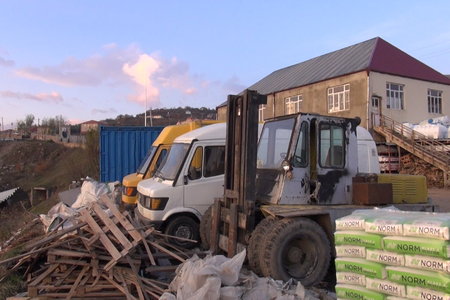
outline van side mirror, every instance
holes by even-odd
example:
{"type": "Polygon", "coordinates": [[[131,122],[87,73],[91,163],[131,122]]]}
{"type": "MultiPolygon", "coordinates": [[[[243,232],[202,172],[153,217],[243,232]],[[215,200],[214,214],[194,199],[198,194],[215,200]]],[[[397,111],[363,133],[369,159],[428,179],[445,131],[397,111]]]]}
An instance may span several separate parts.
{"type": "Polygon", "coordinates": [[[188,175],[184,175],[184,185],[187,185],[188,183],[188,175]]]}

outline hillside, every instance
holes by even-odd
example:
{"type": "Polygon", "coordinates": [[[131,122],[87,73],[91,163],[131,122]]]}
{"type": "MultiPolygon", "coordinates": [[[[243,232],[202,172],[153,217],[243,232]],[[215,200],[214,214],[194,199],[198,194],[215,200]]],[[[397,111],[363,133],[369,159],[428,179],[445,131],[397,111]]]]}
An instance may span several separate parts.
{"type": "MultiPolygon", "coordinates": [[[[216,119],[216,110],[203,107],[201,108],[193,108],[186,106],[188,107],[168,108],[161,108],[147,111],[147,119],[148,117],[147,125],[162,126],[174,125],[178,122],[184,121],[190,117],[197,119],[216,119]],[[150,120],[150,114],[152,117],[150,120]]],[[[134,116],[128,115],[120,115],[113,119],[101,120],[105,123],[111,126],[143,126],[145,122],[144,121],[145,116],[143,112],[134,116]]]]}
{"type": "Polygon", "coordinates": [[[29,193],[33,187],[52,187],[61,190],[67,189],[69,184],[74,180],[78,180],[82,177],[89,176],[94,178],[99,176],[89,171],[89,163],[81,148],[69,148],[61,144],[50,141],[28,140],[23,140],[19,141],[0,141],[0,192],[6,190],[19,187],[29,193]]]}

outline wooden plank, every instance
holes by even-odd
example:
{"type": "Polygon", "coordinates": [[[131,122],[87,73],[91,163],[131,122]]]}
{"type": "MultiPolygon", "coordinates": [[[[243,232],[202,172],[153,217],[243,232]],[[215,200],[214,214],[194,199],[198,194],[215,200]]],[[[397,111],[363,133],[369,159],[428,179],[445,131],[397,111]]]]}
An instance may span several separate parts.
{"type": "Polygon", "coordinates": [[[72,227],[53,234],[48,235],[44,238],[39,240],[40,241],[33,242],[24,246],[25,250],[30,250],[36,247],[38,247],[57,239],[65,235],[66,234],[76,230],[86,225],[86,223],[82,222],[78,224],[77,224],[72,227]]]}
{"type": "Polygon", "coordinates": [[[119,252],[108,238],[106,235],[87,210],[88,209],[82,209],[80,212],[83,218],[88,224],[91,229],[98,234],[99,234],[99,238],[101,242],[106,248],[107,251],[111,254],[112,258],[116,261],[120,259],[121,258],[121,254],[119,252]]]}
{"type": "MultiPolygon", "coordinates": [[[[150,249],[148,245],[145,241],[147,234],[142,231],[143,230],[139,230],[137,231],[141,238],[144,242],[145,243],[143,243],[149,259],[152,265],[156,265],[156,263],[150,249]]],[[[132,224],[135,228],[138,227],[136,223],[133,221],[131,221],[132,224]]],[[[154,230],[150,231],[153,232],[153,231],[154,230]]]]}
{"type": "Polygon", "coordinates": [[[126,218],[117,208],[115,205],[107,195],[103,195],[102,197],[101,195],[101,201],[109,208],[111,212],[128,232],[132,236],[135,241],[140,241],[141,237],[133,226],[126,218]]]}
{"type": "MultiPolygon", "coordinates": [[[[127,292],[125,290],[121,285],[112,279],[107,276],[105,274],[100,275],[113,285],[124,295],[126,295],[127,292]]],[[[134,300],[137,300],[134,296],[130,295],[131,296],[130,298],[134,300]]]]}
{"type": "Polygon", "coordinates": [[[60,286],[64,281],[65,279],[71,275],[73,271],[76,267],[74,264],[73,266],[68,269],[65,273],[61,275],[60,279],[57,280],[53,285],[56,287],[60,286]]]}
{"type": "Polygon", "coordinates": [[[176,254],[169,250],[161,246],[155,242],[154,242],[147,240],[146,240],[149,244],[161,251],[169,254],[174,258],[178,259],[180,262],[184,262],[187,261],[176,254]]]}
{"type": "MultiPolygon", "coordinates": [[[[129,256],[127,256],[127,259],[131,268],[133,272],[136,277],[136,279],[138,283],[137,289],[145,290],[144,287],[144,286],[138,273],[134,265],[129,256]]],[[[150,300],[147,293],[143,293],[144,295],[145,300],[150,300]]]]}
{"type": "Polygon", "coordinates": [[[43,273],[33,280],[34,281],[30,283],[29,286],[33,287],[40,283],[40,282],[57,268],[58,268],[59,264],[53,264],[43,273]]]}
{"type": "MultiPolygon", "coordinates": [[[[131,300],[134,298],[130,293],[128,289],[127,284],[123,276],[122,272],[118,271],[115,271],[115,273],[119,278],[120,282],[121,282],[124,289],[126,293],[125,295],[126,295],[127,300],[131,300]]],[[[142,292],[138,287],[137,289],[137,293],[138,292],[140,300],[141,299],[143,299],[142,292]]]]}
{"type": "Polygon", "coordinates": [[[228,245],[228,249],[227,253],[229,258],[233,257],[236,253],[237,238],[238,232],[238,205],[237,205],[233,203],[230,207],[230,221],[229,226],[228,245]]]}
{"type": "Polygon", "coordinates": [[[60,245],[65,244],[74,240],[78,239],[78,237],[74,237],[76,238],[68,239],[63,241],[46,247],[28,252],[28,253],[23,254],[7,259],[0,261],[0,265],[3,264],[18,260],[22,258],[26,257],[30,255],[43,252],[51,248],[56,247],[60,245]]]}
{"type": "Polygon", "coordinates": [[[123,245],[124,249],[128,250],[132,249],[132,245],[130,242],[122,232],[114,223],[110,218],[102,209],[99,205],[98,203],[94,203],[93,208],[95,212],[100,219],[109,229],[122,245],[123,245]]]}
{"type": "Polygon", "coordinates": [[[23,259],[19,260],[19,262],[12,268],[6,272],[0,280],[1,283],[5,278],[6,278],[12,273],[16,271],[21,265],[28,261],[28,257],[24,257],[23,259]]]}
{"type": "Polygon", "coordinates": [[[81,271],[72,287],[69,292],[66,298],[66,300],[70,300],[70,299],[75,293],[77,289],[79,284],[83,277],[86,272],[88,271],[89,267],[84,267],[81,271]]]}

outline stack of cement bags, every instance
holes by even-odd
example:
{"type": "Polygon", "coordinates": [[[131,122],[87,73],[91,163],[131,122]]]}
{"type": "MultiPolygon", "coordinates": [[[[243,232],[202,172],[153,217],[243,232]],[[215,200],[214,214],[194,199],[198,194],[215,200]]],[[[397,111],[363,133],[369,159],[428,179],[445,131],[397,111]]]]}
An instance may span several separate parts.
{"type": "Polygon", "coordinates": [[[335,244],[337,257],[335,262],[337,280],[336,291],[338,299],[373,300],[415,299],[420,300],[450,300],[450,247],[449,236],[450,214],[418,212],[404,212],[393,209],[373,209],[369,210],[358,210],[348,216],[336,220],[335,244]]]}

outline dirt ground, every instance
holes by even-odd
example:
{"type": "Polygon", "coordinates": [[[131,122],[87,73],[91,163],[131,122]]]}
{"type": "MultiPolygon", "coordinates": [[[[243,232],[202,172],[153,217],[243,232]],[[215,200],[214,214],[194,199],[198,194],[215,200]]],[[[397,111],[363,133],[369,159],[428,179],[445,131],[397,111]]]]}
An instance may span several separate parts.
{"type": "Polygon", "coordinates": [[[450,188],[429,188],[428,191],[428,197],[432,199],[432,203],[440,206],[440,211],[443,212],[450,212],[450,188]]]}

